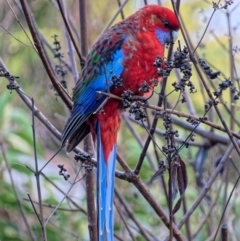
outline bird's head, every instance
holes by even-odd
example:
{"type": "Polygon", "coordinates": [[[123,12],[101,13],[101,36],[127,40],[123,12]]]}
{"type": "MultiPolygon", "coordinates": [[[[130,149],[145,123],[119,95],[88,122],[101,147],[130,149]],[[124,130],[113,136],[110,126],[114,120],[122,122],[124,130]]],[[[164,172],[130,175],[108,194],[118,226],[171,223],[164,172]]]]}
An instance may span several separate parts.
{"type": "Polygon", "coordinates": [[[177,36],[177,32],[179,29],[179,24],[177,19],[176,16],[173,11],[167,8],[158,6],[159,5],[146,5],[146,6],[142,8],[138,11],[139,17],[138,15],[139,21],[138,23],[142,31],[148,31],[155,32],[157,38],[163,45],[169,43],[173,42],[176,40],[177,36]]]}

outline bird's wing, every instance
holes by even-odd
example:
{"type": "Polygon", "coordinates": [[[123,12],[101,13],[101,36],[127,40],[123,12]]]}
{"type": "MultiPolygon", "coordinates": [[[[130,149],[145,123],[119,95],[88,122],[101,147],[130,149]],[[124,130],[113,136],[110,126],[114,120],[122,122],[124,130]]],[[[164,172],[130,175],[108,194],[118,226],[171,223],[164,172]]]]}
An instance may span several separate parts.
{"type": "Polygon", "coordinates": [[[89,117],[99,109],[106,99],[106,95],[100,94],[97,92],[109,92],[113,87],[112,76],[120,76],[123,70],[123,64],[122,66],[123,56],[122,46],[127,37],[120,31],[116,31],[116,28],[109,30],[93,47],[87,58],[87,60],[79,79],[73,91],[73,101],[74,103],[71,115],[63,131],[62,138],[62,146],[68,141],[67,151],[71,151],[85,136],[89,133],[90,129],[86,122],[89,117]]]}

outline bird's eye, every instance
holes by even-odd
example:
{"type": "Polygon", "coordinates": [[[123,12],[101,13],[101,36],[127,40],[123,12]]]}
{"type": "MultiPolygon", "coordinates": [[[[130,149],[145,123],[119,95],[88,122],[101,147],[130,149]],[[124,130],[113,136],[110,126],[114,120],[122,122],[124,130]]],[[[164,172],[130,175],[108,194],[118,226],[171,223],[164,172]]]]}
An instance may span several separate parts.
{"type": "Polygon", "coordinates": [[[164,27],[169,28],[170,26],[169,22],[165,20],[163,22],[164,27]]]}

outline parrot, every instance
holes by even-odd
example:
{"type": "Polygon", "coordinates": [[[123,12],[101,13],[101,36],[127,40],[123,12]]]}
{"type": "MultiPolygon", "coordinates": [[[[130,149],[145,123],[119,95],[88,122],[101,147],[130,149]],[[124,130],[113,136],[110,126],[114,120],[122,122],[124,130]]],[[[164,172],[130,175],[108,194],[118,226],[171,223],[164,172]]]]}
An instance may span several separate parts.
{"type": "Polygon", "coordinates": [[[121,116],[124,111],[122,100],[110,97],[102,93],[109,93],[121,97],[125,90],[129,90],[135,95],[143,96],[151,94],[156,83],[156,80],[160,81],[154,63],[157,57],[164,57],[164,53],[165,45],[172,42],[177,35],[179,28],[179,23],[176,16],[172,10],[158,5],[146,5],[127,18],[119,22],[104,32],[90,50],[85,63],[78,80],[73,90],[73,105],[70,116],[62,132],[62,147],[66,147],[66,151],[70,152],[83,140],[86,135],[91,134],[97,150],[97,197],[98,241],[114,241],[114,223],[113,210],[114,188],[115,169],[116,167],[117,137],[121,121],[121,116]],[[149,93],[145,93],[140,89],[144,82],[149,86],[149,93]],[[121,84],[117,86],[114,80],[121,79],[121,84]]]}

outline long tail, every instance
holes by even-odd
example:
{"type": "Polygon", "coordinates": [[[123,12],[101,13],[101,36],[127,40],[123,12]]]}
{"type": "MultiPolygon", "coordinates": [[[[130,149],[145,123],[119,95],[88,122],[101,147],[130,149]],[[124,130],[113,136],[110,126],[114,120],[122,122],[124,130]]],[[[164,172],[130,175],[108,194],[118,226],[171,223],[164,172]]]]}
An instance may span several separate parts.
{"type": "Polygon", "coordinates": [[[97,183],[97,191],[98,213],[98,231],[99,241],[114,241],[114,226],[113,209],[114,187],[116,159],[116,143],[113,147],[109,155],[107,160],[105,160],[104,155],[104,149],[103,144],[101,140],[101,132],[100,123],[98,120],[97,129],[97,156],[98,160],[97,183]]]}

